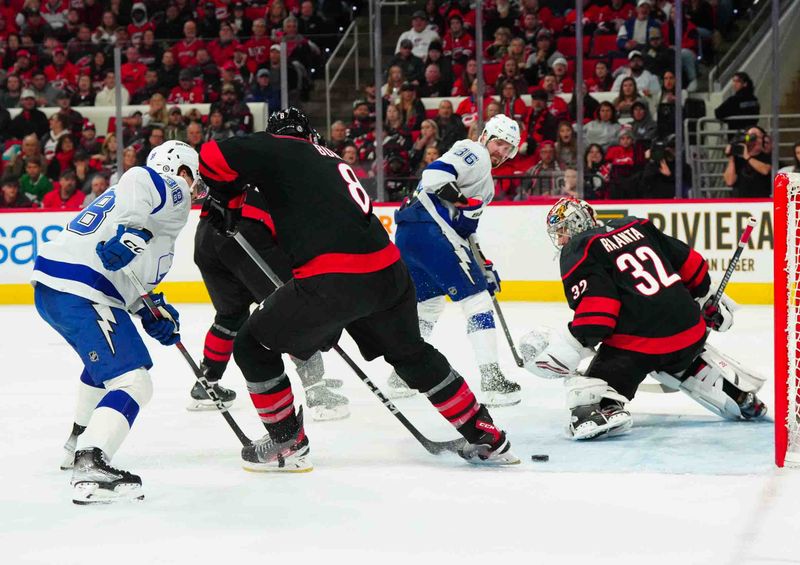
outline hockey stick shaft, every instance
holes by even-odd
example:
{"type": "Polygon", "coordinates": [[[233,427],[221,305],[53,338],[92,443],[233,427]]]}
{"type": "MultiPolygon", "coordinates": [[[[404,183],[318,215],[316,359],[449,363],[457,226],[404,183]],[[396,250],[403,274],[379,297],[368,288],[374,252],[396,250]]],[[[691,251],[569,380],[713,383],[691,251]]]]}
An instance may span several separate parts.
{"type": "MultiPolygon", "coordinates": [[[[237,437],[244,447],[253,443],[246,435],[235,421],[201,370],[180,340],[175,345],[191,368],[196,379],[201,385],[222,415],[237,437]]],[[[141,298],[154,317],[158,319],[164,318],[163,314],[141,282],[138,277],[129,266],[125,266],[123,271],[135,287],[141,298]]]]}
{"type": "Polygon", "coordinates": [[[747,224],[741,235],[736,249],[727,267],[723,277],[717,289],[712,301],[711,305],[714,306],[718,305],[728,284],[743,251],[750,239],[757,221],[755,217],[749,217],[747,224]]]}
{"type": "MultiPolygon", "coordinates": [[[[491,297],[495,311],[496,312],[505,336],[513,357],[518,367],[524,367],[524,361],[518,353],[515,346],[507,323],[496,297],[493,294],[491,297]]],[[[486,275],[485,262],[485,258],[474,237],[470,236],[469,241],[470,247],[484,276],[486,275]]]]}
{"type": "MultiPolygon", "coordinates": [[[[344,350],[337,344],[332,348],[356,374],[359,378],[391,413],[395,416],[420,444],[433,455],[446,451],[457,452],[458,447],[464,443],[463,439],[446,442],[436,442],[425,437],[385,395],[379,389],[344,350]]],[[[233,237],[259,268],[269,279],[276,288],[280,288],[284,283],[241,233],[237,232],[233,237]]]]}

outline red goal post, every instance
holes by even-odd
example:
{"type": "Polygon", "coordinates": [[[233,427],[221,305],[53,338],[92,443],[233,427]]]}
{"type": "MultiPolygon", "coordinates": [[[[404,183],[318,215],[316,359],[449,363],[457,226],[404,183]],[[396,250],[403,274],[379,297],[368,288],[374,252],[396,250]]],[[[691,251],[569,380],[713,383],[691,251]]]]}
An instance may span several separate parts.
{"type": "Polygon", "coordinates": [[[773,217],[775,238],[774,253],[774,312],[775,334],[775,414],[776,464],[780,466],[800,467],[800,293],[800,213],[800,173],[779,173],[774,180],[774,213],[773,217]]]}

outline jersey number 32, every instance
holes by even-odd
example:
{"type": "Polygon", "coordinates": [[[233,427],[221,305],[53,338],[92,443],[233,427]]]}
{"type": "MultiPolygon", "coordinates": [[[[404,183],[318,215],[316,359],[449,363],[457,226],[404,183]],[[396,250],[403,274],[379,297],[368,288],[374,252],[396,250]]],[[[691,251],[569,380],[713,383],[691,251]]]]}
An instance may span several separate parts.
{"type": "Polygon", "coordinates": [[[676,274],[669,274],[663,262],[654,250],[647,246],[643,246],[636,249],[634,253],[625,253],[616,258],[616,265],[621,272],[631,271],[631,275],[639,282],[633,286],[637,291],[646,296],[653,296],[663,288],[669,287],[682,279],[676,274]],[[644,263],[651,263],[657,276],[645,269],[644,263]]]}

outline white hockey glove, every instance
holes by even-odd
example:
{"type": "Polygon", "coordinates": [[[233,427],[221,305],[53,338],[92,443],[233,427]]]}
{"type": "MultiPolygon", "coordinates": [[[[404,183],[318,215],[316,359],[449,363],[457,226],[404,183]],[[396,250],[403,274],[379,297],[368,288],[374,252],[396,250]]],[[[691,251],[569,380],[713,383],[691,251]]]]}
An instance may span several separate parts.
{"type": "Polygon", "coordinates": [[[548,379],[559,378],[575,375],[581,361],[585,358],[594,354],[593,350],[583,346],[570,332],[566,326],[563,330],[552,333],[550,342],[544,350],[535,357],[532,364],[526,362],[525,368],[537,376],[548,379]]]}
{"type": "Polygon", "coordinates": [[[724,293],[718,305],[712,307],[711,302],[715,293],[714,289],[709,291],[705,296],[696,300],[700,304],[703,317],[708,327],[715,331],[724,332],[731,328],[733,324],[733,314],[738,308],[738,304],[724,293]]]}

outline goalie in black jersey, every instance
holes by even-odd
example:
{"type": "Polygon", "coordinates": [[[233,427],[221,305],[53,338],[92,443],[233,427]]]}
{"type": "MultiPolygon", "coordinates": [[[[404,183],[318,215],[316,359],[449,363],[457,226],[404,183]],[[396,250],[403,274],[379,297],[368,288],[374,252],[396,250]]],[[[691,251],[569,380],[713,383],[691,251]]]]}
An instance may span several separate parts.
{"type": "Polygon", "coordinates": [[[731,327],[736,304],[725,295],[717,306],[712,306],[712,289],[706,260],[690,246],[661,232],[647,220],[630,216],[601,225],[589,203],[573,198],[561,198],[547,214],[547,230],[555,246],[560,250],[560,265],[565,294],[574,317],[566,327],[556,332],[535,331],[524,337],[521,344],[526,370],[545,378],[565,378],[571,418],[569,433],[576,440],[623,433],[632,427],[632,417],[625,408],[648,373],[665,387],[684,391],[703,406],[727,419],[749,419],[764,416],[767,407],[755,396],[764,380],[706,343],[708,330],[725,331],[731,327]],[[580,362],[593,356],[584,376],[577,372],[580,362]]]}

